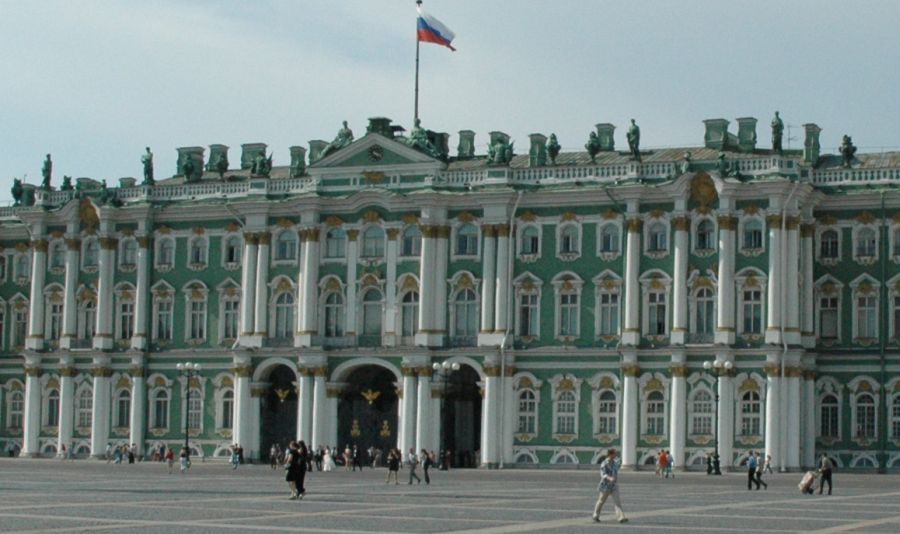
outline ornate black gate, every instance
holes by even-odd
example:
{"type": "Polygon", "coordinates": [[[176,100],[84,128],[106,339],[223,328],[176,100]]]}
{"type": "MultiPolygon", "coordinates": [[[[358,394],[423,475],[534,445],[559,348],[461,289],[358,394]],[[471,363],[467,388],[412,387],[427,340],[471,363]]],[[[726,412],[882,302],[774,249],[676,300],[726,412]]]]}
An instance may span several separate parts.
{"type": "Polygon", "coordinates": [[[352,448],[355,444],[362,452],[371,447],[382,450],[385,459],[388,450],[396,446],[397,418],[398,399],[396,394],[395,377],[390,371],[378,366],[366,366],[353,371],[346,380],[348,384],[342,393],[338,409],[338,447],[341,452],[348,445],[352,448]]]}

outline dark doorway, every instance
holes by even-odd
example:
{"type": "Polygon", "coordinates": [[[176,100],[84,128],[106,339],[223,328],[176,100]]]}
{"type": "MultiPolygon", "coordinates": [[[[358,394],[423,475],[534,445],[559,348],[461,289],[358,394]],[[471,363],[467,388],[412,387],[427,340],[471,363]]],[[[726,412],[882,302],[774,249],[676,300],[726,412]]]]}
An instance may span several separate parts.
{"type": "Polygon", "coordinates": [[[441,428],[442,432],[441,448],[451,453],[452,467],[477,467],[479,463],[479,454],[481,438],[482,397],[477,382],[481,379],[476,371],[468,365],[462,365],[458,371],[451,372],[448,378],[443,403],[441,428]]]}
{"type": "Polygon", "coordinates": [[[357,446],[361,452],[364,461],[371,461],[366,452],[371,447],[382,451],[382,461],[387,457],[387,451],[396,446],[398,400],[395,387],[396,377],[391,371],[378,366],[370,365],[353,370],[346,379],[347,385],[341,396],[338,408],[338,437],[339,443],[335,444],[341,453],[347,447],[357,446]]]}
{"type": "Polygon", "coordinates": [[[260,454],[262,458],[268,460],[272,444],[278,444],[282,450],[286,449],[290,441],[296,439],[297,429],[297,405],[298,401],[295,383],[296,375],[292,369],[284,365],[279,365],[272,370],[269,377],[269,384],[260,402],[261,410],[261,447],[260,454]]]}

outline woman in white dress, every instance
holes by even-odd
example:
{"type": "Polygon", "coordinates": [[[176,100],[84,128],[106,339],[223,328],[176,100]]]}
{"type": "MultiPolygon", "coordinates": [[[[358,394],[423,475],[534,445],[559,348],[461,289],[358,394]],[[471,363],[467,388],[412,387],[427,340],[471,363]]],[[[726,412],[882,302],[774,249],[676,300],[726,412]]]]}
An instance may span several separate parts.
{"type": "Polygon", "coordinates": [[[325,452],[323,458],[323,471],[333,471],[336,466],[330,449],[326,447],[325,452]]]}

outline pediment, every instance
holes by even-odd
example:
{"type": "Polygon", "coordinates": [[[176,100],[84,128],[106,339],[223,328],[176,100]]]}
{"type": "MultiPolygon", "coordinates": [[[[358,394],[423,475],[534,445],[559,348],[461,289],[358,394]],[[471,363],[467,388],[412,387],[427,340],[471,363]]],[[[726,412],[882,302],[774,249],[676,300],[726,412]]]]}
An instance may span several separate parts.
{"type": "Polygon", "coordinates": [[[310,166],[311,175],[317,170],[335,169],[392,167],[396,166],[413,165],[444,166],[442,162],[397,141],[376,133],[368,133],[363,137],[349,145],[317,161],[310,166]]]}

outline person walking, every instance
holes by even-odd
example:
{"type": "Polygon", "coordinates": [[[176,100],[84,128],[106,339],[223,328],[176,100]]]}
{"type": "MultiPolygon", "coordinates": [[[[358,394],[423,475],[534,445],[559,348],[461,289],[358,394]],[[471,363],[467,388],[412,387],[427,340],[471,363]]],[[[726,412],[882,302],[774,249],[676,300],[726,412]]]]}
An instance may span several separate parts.
{"type": "Polygon", "coordinates": [[[130,447],[128,447],[127,452],[128,463],[130,464],[134,464],[135,462],[136,448],[136,444],[132,443],[130,447]]]}
{"type": "Polygon", "coordinates": [[[758,452],[755,452],[754,455],[756,459],[757,463],[756,479],[757,483],[757,490],[759,484],[762,484],[767,491],[768,486],[767,483],[762,480],[762,476],[765,470],[763,463],[763,461],[758,452]]]}
{"type": "Polygon", "coordinates": [[[599,522],[602,508],[607,499],[611,496],[614,504],[618,522],[623,523],[628,521],[622,508],[617,479],[619,467],[619,465],[616,459],[617,453],[615,449],[608,449],[606,459],[600,464],[601,480],[598,486],[599,495],[593,511],[592,518],[594,522],[599,522]]]}
{"type": "Polygon", "coordinates": [[[285,478],[291,491],[289,500],[298,500],[299,494],[297,483],[300,473],[301,465],[306,463],[302,462],[296,441],[291,441],[285,459],[285,478]]]}
{"type": "Polygon", "coordinates": [[[771,464],[772,456],[767,454],[765,459],[764,470],[770,474],[773,474],[773,470],[771,464]]]}
{"type": "Polygon", "coordinates": [[[418,484],[420,484],[421,480],[416,472],[418,464],[418,457],[415,452],[413,448],[409,448],[409,453],[407,459],[409,471],[409,480],[408,484],[412,484],[413,477],[416,479],[418,484]]]}
{"type": "Polygon", "coordinates": [[[112,446],[111,444],[107,444],[105,454],[105,456],[107,464],[108,464],[112,461],[113,457],[112,450],[112,446]]]}
{"type": "Polygon", "coordinates": [[[296,488],[298,499],[302,499],[306,495],[305,480],[306,475],[310,467],[310,452],[304,440],[300,440],[297,446],[298,455],[299,457],[298,462],[299,470],[297,474],[296,484],[296,488]]]}
{"type": "Polygon", "coordinates": [[[357,471],[357,467],[361,472],[363,469],[362,460],[361,456],[361,452],[358,446],[354,445],[352,452],[353,471],[357,471]]]}
{"type": "Polygon", "coordinates": [[[188,450],[186,447],[182,449],[180,455],[180,472],[183,476],[190,467],[190,462],[188,454],[188,450]]]}
{"type": "Polygon", "coordinates": [[[819,466],[819,470],[821,474],[819,485],[819,494],[823,493],[824,486],[827,480],[828,488],[828,495],[832,495],[832,474],[834,463],[827,455],[826,453],[823,453],[820,459],[819,466]]]}
{"type": "Polygon", "coordinates": [[[430,456],[426,448],[421,450],[420,458],[423,465],[424,478],[427,486],[430,484],[429,468],[432,466],[432,461],[430,456]]]}
{"type": "Polygon", "coordinates": [[[666,474],[666,478],[672,477],[674,480],[673,463],[674,458],[672,455],[671,451],[665,451],[667,455],[666,474]]]}
{"type": "Polygon", "coordinates": [[[167,462],[168,473],[170,474],[173,472],[174,456],[173,450],[171,448],[167,448],[164,457],[166,464],[167,462]]]}
{"type": "Polygon", "coordinates": [[[746,462],[748,473],[748,490],[752,490],[752,485],[756,484],[756,490],[760,490],[760,482],[757,478],[758,460],[756,455],[754,455],[753,451],[749,451],[746,462]]]}
{"type": "Polygon", "coordinates": [[[239,464],[239,456],[237,450],[237,446],[233,446],[232,453],[230,458],[230,462],[233,470],[236,470],[239,464]]]}
{"type": "Polygon", "coordinates": [[[326,473],[332,471],[336,469],[336,465],[333,458],[333,455],[330,448],[326,446],[323,453],[323,459],[322,461],[323,465],[323,469],[326,473]]]}
{"type": "Polygon", "coordinates": [[[388,453],[387,461],[388,465],[388,473],[386,481],[386,484],[390,482],[392,475],[395,481],[395,484],[399,484],[398,480],[398,476],[400,464],[400,455],[399,451],[395,449],[391,449],[388,453]]]}
{"type": "Polygon", "coordinates": [[[668,479],[668,464],[669,460],[667,452],[665,450],[661,450],[659,457],[660,471],[661,475],[668,479]]]}

